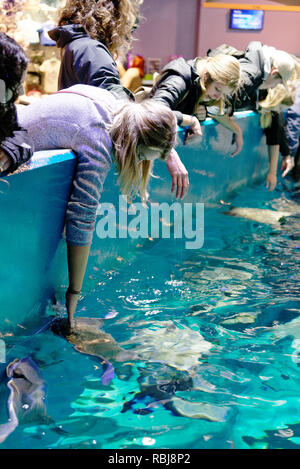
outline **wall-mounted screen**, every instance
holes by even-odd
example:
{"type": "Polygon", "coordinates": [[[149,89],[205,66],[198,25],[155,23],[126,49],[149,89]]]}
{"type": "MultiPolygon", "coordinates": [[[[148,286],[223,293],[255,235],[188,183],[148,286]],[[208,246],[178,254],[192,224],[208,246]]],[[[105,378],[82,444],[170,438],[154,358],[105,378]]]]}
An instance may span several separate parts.
{"type": "Polygon", "coordinates": [[[262,30],[263,26],[264,10],[248,10],[232,9],[230,16],[230,29],[241,30],[262,30]]]}

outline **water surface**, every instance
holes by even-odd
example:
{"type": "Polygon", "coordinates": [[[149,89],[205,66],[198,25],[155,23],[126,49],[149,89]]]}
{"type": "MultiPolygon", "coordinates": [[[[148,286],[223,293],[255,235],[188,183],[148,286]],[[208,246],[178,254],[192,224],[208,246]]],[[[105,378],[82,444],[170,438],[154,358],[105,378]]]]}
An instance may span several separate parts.
{"type": "MultiPolygon", "coordinates": [[[[46,330],[34,335],[7,338],[8,359],[30,355],[42,370],[47,386],[47,409],[55,423],[51,425],[33,424],[20,425],[0,448],[105,448],[191,448],[249,449],[254,448],[300,448],[299,373],[300,331],[300,271],[300,223],[299,214],[275,226],[223,215],[230,205],[220,203],[205,207],[205,244],[200,250],[185,250],[181,240],[147,241],[138,258],[128,263],[117,263],[112,269],[100,272],[96,270],[87,280],[88,294],[81,300],[78,315],[104,319],[103,329],[125,350],[138,352],[139,359],[128,359],[114,364],[114,378],[106,385],[101,380],[103,369],[99,359],[79,353],[67,341],[46,330]]],[[[300,196],[298,189],[280,185],[274,193],[268,193],[263,185],[246,189],[227,204],[273,209],[284,207],[296,214],[300,196]]],[[[4,423],[7,418],[5,403],[9,394],[3,380],[0,385],[0,422],[4,423]]],[[[55,311],[64,312],[63,306],[58,306],[55,311]]],[[[49,315],[54,314],[53,308],[49,307],[49,315]]]]}

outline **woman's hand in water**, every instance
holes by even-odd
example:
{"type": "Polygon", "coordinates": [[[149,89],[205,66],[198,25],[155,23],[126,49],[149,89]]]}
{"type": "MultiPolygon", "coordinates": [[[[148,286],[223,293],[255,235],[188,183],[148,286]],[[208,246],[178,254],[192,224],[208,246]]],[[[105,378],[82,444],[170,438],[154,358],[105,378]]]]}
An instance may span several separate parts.
{"type": "Polygon", "coordinates": [[[269,172],[267,176],[266,183],[266,187],[269,191],[273,191],[275,189],[277,182],[277,177],[275,173],[269,172]]]}
{"type": "Polygon", "coordinates": [[[72,328],[73,324],[73,319],[74,315],[80,295],[80,293],[76,293],[72,290],[68,289],[65,296],[66,302],[66,307],[68,315],[68,324],[69,328],[72,328]]]}
{"type": "Polygon", "coordinates": [[[172,178],[172,187],[171,191],[174,192],[176,188],[176,198],[180,197],[182,199],[186,194],[188,190],[189,184],[188,172],[187,171],[175,149],[172,149],[166,162],[168,170],[172,178]]]}
{"type": "Polygon", "coordinates": [[[10,158],[6,153],[6,152],[0,149],[0,173],[6,171],[10,166],[12,162],[10,158]]]}
{"type": "Polygon", "coordinates": [[[68,316],[69,324],[72,328],[73,317],[76,311],[77,304],[80,297],[80,291],[82,286],[83,280],[85,273],[89,255],[90,249],[90,245],[74,245],[67,241],[67,255],[68,261],[69,281],[69,285],[68,289],[66,293],[66,305],[68,316]]]}
{"type": "Polygon", "coordinates": [[[289,155],[282,158],[281,166],[282,176],[283,177],[284,177],[293,169],[295,165],[294,158],[289,155]]]}

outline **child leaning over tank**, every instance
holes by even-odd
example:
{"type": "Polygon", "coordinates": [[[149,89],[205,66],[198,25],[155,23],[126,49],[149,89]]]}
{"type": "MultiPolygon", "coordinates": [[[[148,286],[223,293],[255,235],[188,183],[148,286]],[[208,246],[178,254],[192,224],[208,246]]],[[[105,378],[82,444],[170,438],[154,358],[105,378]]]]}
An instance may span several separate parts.
{"type": "Polygon", "coordinates": [[[67,89],[43,98],[37,102],[20,109],[18,115],[20,122],[27,130],[34,142],[36,151],[63,148],[73,149],[77,162],[71,194],[67,205],[66,216],[66,230],[69,276],[69,287],[66,293],[66,304],[70,326],[76,309],[85,272],[93,234],[99,200],[107,173],[114,162],[119,175],[119,183],[123,194],[130,196],[138,193],[144,201],[154,159],[167,160],[175,144],[177,133],[176,119],[172,111],[165,106],[149,99],[141,103],[129,102],[125,103],[115,98],[113,94],[100,88],[86,85],[76,85],[67,89]]]}
{"type": "MultiPolygon", "coordinates": [[[[222,115],[227,96],[235,92],[241,84],[240,79],[240,67],[237,59],[225,54],[219,54],[215,57],[197,58],[187,61],[181,57],[170,62],[163,69],[160,77],[153,87],[150,94],[150,98],[163,103],[172,109],[176,116],[178,125],[185,126],[189,126],[189,130],[192,135],[202,135],[201,127],[199,121],[205,120],[208,106],[217,107],[217,114],[222,115]]],[[[221,124],[233,131],[236,136],[236,150],[232,156],[240,152],[243,144],[241,130],[237,124],[229,117],[223,116],[221,124]]],[[[219,115],[212,116],[219,121],[219,115]]]]}

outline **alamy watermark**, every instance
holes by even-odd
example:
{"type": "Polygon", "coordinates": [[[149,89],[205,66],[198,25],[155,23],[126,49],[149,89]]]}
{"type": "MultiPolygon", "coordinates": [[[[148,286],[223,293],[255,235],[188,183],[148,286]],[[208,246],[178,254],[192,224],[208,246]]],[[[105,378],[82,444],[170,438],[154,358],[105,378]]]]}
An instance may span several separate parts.
{"type": "Polygon", "coordinates": [[[96,233],[99,238],[131,238],[135,239],[140,238],[165,238],[163,239],[178,238],[185,239],[185,249],[198,249],[202,247],[204,242],[204,203],[190,203],[174,202],[170,204],[166,202],[160,203],[152,203],[148,205],[137,203],[128,204],[126,196],[119,196],[119,204],[117,209],[112,203],[101,203],[98,208],[97,214],[99,218],[96,224],[96,233]]]}

